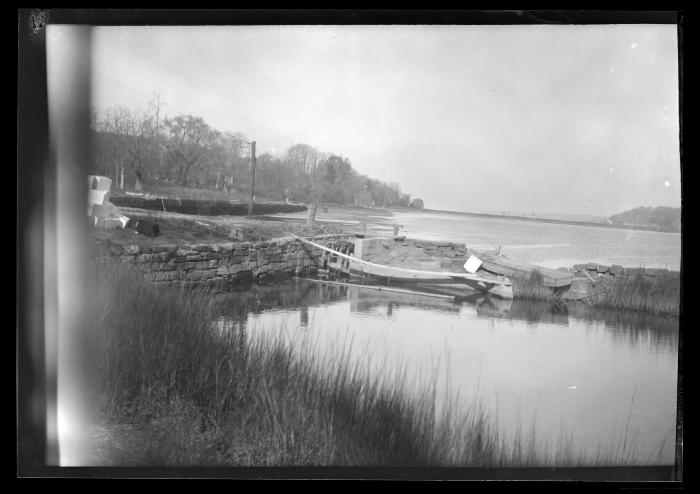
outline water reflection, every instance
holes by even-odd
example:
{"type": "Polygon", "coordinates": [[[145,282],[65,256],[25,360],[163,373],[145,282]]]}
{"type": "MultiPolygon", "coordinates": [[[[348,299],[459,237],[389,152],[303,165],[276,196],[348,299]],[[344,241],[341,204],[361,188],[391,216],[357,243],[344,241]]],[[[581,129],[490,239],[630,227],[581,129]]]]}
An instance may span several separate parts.
{"type": "Polygon", "coordinates": [[[397,310],[408,307],[452,316],[458,318],[464,310],[473,310],[480,317],[501,319],[523,322],[529,325],[548,324],[560,326],[569,326],[571,320],[584,323],[590,334],[601,329],[621,344],[636,345],[650,342],[655,347],[673,350],[678,346],[678,318],[660,316],[633,311],[615,310],[589,306],[583,304],[530,300],[506,300],[479,293],[467,296],[456,301],[423,295],[391,292],[358,287],[327,284],[298,279],[292,279],[272,284],[242,285],[233,290],[216,293],[211,302],[220,316],[244,325],[250,314],[258,314],[273,310],[290,310],[299,311],[299,325],[307,328],[309,323],[309,309],[348,300],[351,313],[394,318],[397,310]]]}
{"type": "Polygon", "coordinates": [[[292,338],[296,329],[325,344],[317,348],[339,348],[337,343],[347,331],[356,339],[358,360],[366,359],[368,347],[377,353],[388,352],[380,363],[384,365],[403,353],[417,370],[434,367],[435,358],[447,363],[440,390],[453,389],[470,404],[476,394],[503,426],[507,435],[517,431],[521,424],[535,423],[544,443],[562,433],[561,416],[576,432],[577,447],[591,451],[624,433],[628,424],[641,435],[637,443],[644,454],[657,452],[662,441],[665,461],[672,461],[676,398],[678,319],[631,312],[539,301],[502,300],[478,293],[456,301],[433,297],[295,279],[268,285],[257,285],[215,295],[211,300],[222,327],[239,327],[253,335],[285,329],[292,338]],[[634,409],[629,401],[634,396],[634,409]]]}
{"type": "Polygon", "coordinates": [[[385,315],[391,318],[394,313],[394,309],[398,309],[402,307],[411,307],[424,310],[458,315],[460,311],[460,305],[455,303],[451,300],[432,297],[424,295],[415,295],[403,293],[381,291],[353,286],[347,288],[347,296],[350,301],[350,308],[351,312],[358,313],[373,314],[380,313],[377,309],[381,309],[385,310],[385,315]]]}

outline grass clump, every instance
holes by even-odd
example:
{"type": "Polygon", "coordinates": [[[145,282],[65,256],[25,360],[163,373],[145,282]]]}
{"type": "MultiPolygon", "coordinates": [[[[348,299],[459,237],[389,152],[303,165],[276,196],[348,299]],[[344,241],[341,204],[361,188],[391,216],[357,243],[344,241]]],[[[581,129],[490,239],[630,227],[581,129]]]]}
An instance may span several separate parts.
{"type": "Polygon", "coordinates": [[[616,276],[603,282],[603,290],[597,295],[591,298],[591,304],[617,309],[627,309],[641,311],[653,314],[678,316],[680,311],[680,295],[681,287],[680,272],[671,272],[658,276],[650,276],[642,269],[634,270],[623,276],[616,276]]]}
{"type": "MultiPolygon", "coordinates": [[[[680,311],[680,296],[681,284],[680,273],[671,271],[651,276],[645,269],[629,269],[626,275],[606,276],[591,282],[595,293],[581,300],[586,304],[609,308],[639,311],[651,314],[678,316],[680,311]]],[[[544,285],[543,277],[538,271],[533,271],[528,278],[513,278],[513,291],[515,299],[539,300],[551,301],[560,300],[565,288],[555,289],[544,285]]]]}
{"type": "Polygon", "coordinates": [[[550,301],[556,299],[554,290],[551,288],[544,285],[544,277],[539,271],[532,271],[528,277],[517,278],[513,278],[513,296],[517,299],[541,300],[550,301]]]}

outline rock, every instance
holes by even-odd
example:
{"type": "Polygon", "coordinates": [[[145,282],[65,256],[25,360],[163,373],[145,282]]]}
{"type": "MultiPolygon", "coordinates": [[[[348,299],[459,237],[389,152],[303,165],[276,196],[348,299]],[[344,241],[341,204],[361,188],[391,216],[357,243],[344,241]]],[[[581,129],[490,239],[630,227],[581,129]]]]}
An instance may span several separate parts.
{"type": "Polygon", "coordinates": [[[121,255],[124,250],[120,245],[116,244],[110,244],[109,249],[110,253],[114,255],[121,255]]]}
{"type": "Polygon", "coordinates": [[[196,281],[201,279],[203,272],[200,270],[193,270],[188,273],[187,278],[188,280],[192,280],[196,281]]]}
{"type": "Polygon", "coordinates": [[[609,272],[614,275],[619,275],[623,273],[624,271],[624,267],[620,265],[614,264],[613,264],[610,268],[609,272]]]}
{"type": "Polygon", "coordinates": [[[586,269],[586,264],[576,264],[572,267],[575,272],[582,271],[586,269]]]}
{"type": "Polygon", "coordinates": [[[136,255],[140,253],[140,247],[137,245],[129,245],[124,247],[124,252],[129,255],[136,255]]]}
{"type": "Polygon", "coordinates": [[[597,270],[599,274],[600,273],[607,273],[611,267],[603,265],[599,265],[597,270]]]}
{"type": "Polygon", "coordinates": [[[592,271],[597,271],[598,267],[598,264],[596,263],[589,263],[586,265],[586,269],[592,271]]]}

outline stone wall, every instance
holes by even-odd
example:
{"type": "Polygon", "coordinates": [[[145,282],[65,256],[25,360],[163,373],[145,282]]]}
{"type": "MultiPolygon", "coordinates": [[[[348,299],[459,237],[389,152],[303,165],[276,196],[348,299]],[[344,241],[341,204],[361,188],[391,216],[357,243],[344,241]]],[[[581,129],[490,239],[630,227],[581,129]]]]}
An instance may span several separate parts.
{"type": "MultiPolygon", "coordinates": [[[[97,250],[94,257],[94,263],[98,270],[114,269],[115,265],[148,281],[159,283],[177,283],[183,285],[203,285],[222,286],[276,276],[310,274],[322,266],[326,258],[324,251],[306,245],[291,237],[285,237],[268,241],[206,244],[169,245],[155,246],[123,245],[110,241],[96,241],[97,250]]],[[[331,235],[313,239],[317,243],[336,249],[353,244],[347,236],[331,235]]]]}
{"type": "Polygon", "coordinates": [[[466,253],[466,247],[464,243],[457,243],[445,241],[429,241],[401,238],[403,239],[382,239],[390,245],[393,244],[405,247],[412,247],[422,249],[429,256],[444,258],[463,258],[466,253]]]}

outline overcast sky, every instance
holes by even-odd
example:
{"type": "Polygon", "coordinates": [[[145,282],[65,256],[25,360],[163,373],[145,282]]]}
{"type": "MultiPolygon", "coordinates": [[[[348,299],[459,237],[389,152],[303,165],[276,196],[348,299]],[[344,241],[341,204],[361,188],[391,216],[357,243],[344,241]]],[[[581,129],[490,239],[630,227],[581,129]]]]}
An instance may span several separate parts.
{"type": "Polygon", "coordinates": [[[399,182],[403,190],[424,199],[427,208],[463,211],[510,211],[609,215],[638,206],[680,206],[680,183],[677,34],[675,25],[614,25],[606,26],[280,26],[206,27],[99,27],[94,30],[93,63],[93,105],[100,108],[121,104],[133,109],[146,107],[147,96],[158,90],[170,116],[183,112],[198,115],[220,130],[239,131],[258,142],[258,152],[282,153],[290,144],[305,143],[349,158],[357,170],[382,180],[399,182]]]}

